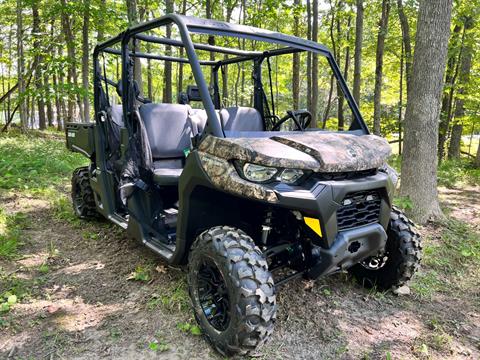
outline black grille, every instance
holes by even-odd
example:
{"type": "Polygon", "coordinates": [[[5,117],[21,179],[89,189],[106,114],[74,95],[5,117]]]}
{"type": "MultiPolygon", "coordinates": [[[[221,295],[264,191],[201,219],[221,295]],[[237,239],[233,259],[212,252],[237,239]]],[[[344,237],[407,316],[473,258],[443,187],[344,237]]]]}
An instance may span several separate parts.
{"type": "Polygon", "coordinates": [[[377,190],[372,191],[364,191],[348,194],[343,200],[340,207],[337,211],[337,222],[338,230],[343,230],[368,224],[378,222],[380,212],[381,198],[377,190]]]}
{"type": "Polygon", "coordinates": [[[333,180],[337,181],[342,180],[347,180],[361,178],[369,176],[372,176],[377,174],[377,169],[368,169],[366,170],[350,172],[343,172],[321,173],[316,173],[315,176],[318,180],[325,181],[333,180]]]}

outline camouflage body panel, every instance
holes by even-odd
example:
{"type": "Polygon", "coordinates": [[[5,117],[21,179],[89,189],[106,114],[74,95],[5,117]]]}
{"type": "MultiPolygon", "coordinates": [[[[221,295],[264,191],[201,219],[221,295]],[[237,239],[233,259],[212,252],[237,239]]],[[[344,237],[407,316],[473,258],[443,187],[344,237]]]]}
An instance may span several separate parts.
{"type": "Polygon", "coordinates": [[[380,137],[373,135],[358,135],[335,133],[307,132],[304,133],[272,137],[272,139],[308,154],[315,158],[319,163],[320,167],[316,171],[323,172],[348,172],[366,170],[380,167],[384,164],[391,153],[391,148],[387,141],[380,137]]]}
{"type": "Polygon", "coordinates": [[[260,184],[252,183],[241,178],[232,164],[226,160],[198,150],[198,155],[203,168],[213,183],[221,189],[227,192],[232,193],[250,198],[261,200],[273,203],[278,201],[276,194],[270,189],[260,184]]]}
{"type": "Polygon", "coordinates": [[[223,159],[230,160],[234,159],[263,165],[267,166],[304,169],[317,169],[320,165],[312,156],[276,141],[268,138],[219,138],[209,135],[200,144],[198,150],[223,159]]]}
{"type": "Polygon", "coordinates": [[[240,177],[231,160],[237,160],[275,167],[286,168],[306,169],[316,172],[341,172],[365,170],[379,167],[383,165],[391,152],[389,144],[382,138],[371,135],[360,136],[348,134],[311,132],[277,136],[270,138],[219,138],[209,135],[201,143],[198,148],[198,155],[203,168],[213,183],[221,189],[227,192],[247,197],[274,203],[278,201],[275,192],[267,185],[250,182],[240,177]]]}
{"type": "Polygon", "coordinates": [[[288,168],[307,169],[316,172],[343,172],[358,171],[377,168],[383,165],[392,152],[387,140],[374,135],[359,135],[335,133],[311,132],[276,136],[269,138],[219,138],[212,136],[207,136],[199,146],[199,150],[214,156],[228,160],[234,159],[268,166],[288,168]]]}

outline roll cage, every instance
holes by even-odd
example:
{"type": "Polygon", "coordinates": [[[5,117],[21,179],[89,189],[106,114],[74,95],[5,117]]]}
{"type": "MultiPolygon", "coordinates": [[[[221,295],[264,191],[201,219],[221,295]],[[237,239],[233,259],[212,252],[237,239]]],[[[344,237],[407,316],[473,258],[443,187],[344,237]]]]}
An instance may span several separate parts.
{"type": "Polygon", "coordinates": [[[104,91],[102,85],[102,80],[112,86],[117,84],[107,78],[105,68],[100,65],[99,57],[107,53],[121,56],[121,84],[123,89],[121,97],[123,109],[124,124],[130,135],[134,132],[132,115],[135,110],[136,99],[134,88],[132,58],[151,59],[190,64],[193,76],[198,88],[208,120],[203,135],[210,134],[219,137],[225,137],[221,123],[215,111],[220,107],[220,101],[218,89],[218,72],[222,66],[247,61],[254,61],[254,107],[260,112],[265,122],[265,117],[272,116],[271,111],[275,109],[272,95],[271,109],[262,86],[261,64],[272,57],[297,52],[309,51],[325,57],[330,65],[337,82],[345,95],[346,100],[352,111],[353,118],[349,130],[358,130],[362,133],[369,134],[368,129],[349,90],[338,66],[333,57],[332,53],[324,46],[315,42],[292,36],[253,27],[174,14],[169,14],[157,19],[131,27],[118,35],[96,46],[93,54],[94,74],[94,101],[97,125],[100,121],[100,115],[108,104],[108,90],[104,91]],[[209,44],[193,43],[190,33],[205,34],[211,36],[228,36],[264,42],[282,46],[268,51],[252,51],[228,48],[209,44]],[[186,54],[186,58],[153,54],[132,50],[130,44],[139,40],[152,43],[184,48],[186,54]],[[144,32],[168,25],[176,25],[180,36],[180,40],[148,35],[144,32]],[[216,61],[206,60],[200,60],[197,55],[196,50],[203,50],[222,54],[235,55],[233,57],[216,61]],[[214,92],[212,96],[200,66],[211,66],[214,86],[214,92]],[[122,50],[114,49],[115,45],[120,45],[122,50]]]}

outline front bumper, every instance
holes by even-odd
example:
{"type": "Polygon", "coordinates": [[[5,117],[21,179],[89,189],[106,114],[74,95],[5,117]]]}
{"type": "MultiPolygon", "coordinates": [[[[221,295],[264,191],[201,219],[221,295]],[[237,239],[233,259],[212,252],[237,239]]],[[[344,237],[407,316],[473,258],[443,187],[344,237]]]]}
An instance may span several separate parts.
{"type": "MultiPolygon", "coordinates": [[[[274,189],[279,201],[280,206],[299,212],[304,216],[319,219],[321,226],[321,236],[315,233],[306,227],[305,231],[308,237],[312,239],[313,247],[312,256],[315,260],[308,273],[308,277],[315,278],[348,268],[384,249],[387,238],[386,231],[389,221],[394,187],[393,180],[385,173],[379,172],[374,175],[352,180],[318,181],[313,180],[306,183],[301,187],[295,187],[282,184],[278,184],[274,189]],[[357,224],[353,222],[351,227],[342,227],[339,215],[345,204],[344,199],[349,198],[352,194],[365,193],[372,191],[378,194],[377,205],[378,216],[375,216],[373,221],[362,222],[357,224]]],[[[352,212],[356,211],[354,206],[352,212]]]]}

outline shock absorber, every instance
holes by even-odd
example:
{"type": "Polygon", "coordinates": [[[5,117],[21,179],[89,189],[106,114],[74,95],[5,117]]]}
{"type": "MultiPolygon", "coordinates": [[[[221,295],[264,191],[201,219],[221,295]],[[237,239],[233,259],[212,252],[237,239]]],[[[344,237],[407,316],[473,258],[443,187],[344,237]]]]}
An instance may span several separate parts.
{"type": "Polygon", "coordinates": [[[265,215],[265,219],[263,224],[262,225],[262,230],[261,241],[262,245],[266,246],[267,245],[268,237],[272,228],[271,226],[272,220],[272,211],[270,210],[268,210],[265,215]]]}

